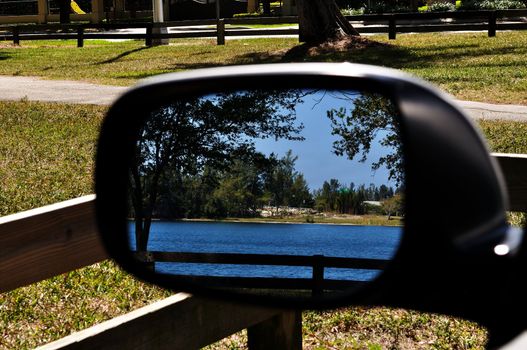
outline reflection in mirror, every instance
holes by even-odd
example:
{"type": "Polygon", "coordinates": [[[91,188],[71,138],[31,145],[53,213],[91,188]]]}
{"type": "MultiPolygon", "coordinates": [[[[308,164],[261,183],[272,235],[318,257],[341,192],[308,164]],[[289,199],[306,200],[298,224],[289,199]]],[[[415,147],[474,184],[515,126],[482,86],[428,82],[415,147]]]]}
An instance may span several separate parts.
{"type": "Polygon", "coordinates": [[[286,89],[235,91],[175,99],[151,112],[138,133],[134,157],[130,171],[129,200],[129,244],[137,259],[157,272],[211,287],[226,288],[243,292],[301,296],[328,295],[360,286],[376,278],[396,252],[402,233],[404,172],[396,109],[390,100],[378,94],[339,90],[286,89]]]}

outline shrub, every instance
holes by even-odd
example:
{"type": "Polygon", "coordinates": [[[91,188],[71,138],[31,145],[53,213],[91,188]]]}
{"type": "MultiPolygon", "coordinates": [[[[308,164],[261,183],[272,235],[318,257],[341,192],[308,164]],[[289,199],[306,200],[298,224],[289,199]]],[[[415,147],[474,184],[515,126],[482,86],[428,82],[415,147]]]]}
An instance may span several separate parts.
{"type": "Polygon", "coordinates": [[[461,9],[466,10],[498,10],[513,9],[517,9],[526,8],[525,4],[521,1],[515,0],[485,0],[481,1],[475,0],[466,0],[468,1],[463,1],[461,5],[461,9]]]}
{"type": "Polygon", "coordinates": [[[381,1],[372,5],[372,6],[368,8],[368,7],[365,8],[364,13],[370,14],[377,13],[395,13],[408,12],[412,12],[411,8],[407,6],[401,5],[395,5],[387,3],[381,1]]]}
{"type": "Polygon", "coordinates": [[[357,9],[349,7],[347,7],[341,9],[341,13],[345,16],[348,16],[361,15],[365,13],[365,8],[363,7],[357,9]]]}
{"type": "Polygon", "coordinates": [[[455,11],[456,9],[455,5],[451,3],[447,2],[436,2],[428,6],[428,11],[431,12],[448,12],[455,11]]]}

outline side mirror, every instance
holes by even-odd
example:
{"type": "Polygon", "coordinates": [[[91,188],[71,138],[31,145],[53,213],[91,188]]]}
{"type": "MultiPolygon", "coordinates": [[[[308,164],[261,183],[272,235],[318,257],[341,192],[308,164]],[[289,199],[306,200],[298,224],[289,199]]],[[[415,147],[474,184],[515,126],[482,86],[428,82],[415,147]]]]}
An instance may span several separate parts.
{"type": "Polygon", "coordinates": [[[500,279],[499,271],[488,267],[498,258],[493,249],[507,239],[506,198],[500,171],[491,159],[482,138],[468,119],[442,93],[419,81],[389,69],[344,63],[340,64],[287,64],[222,68],[166,75],[144,82],[121,97],[110,110],[101,130],[96,163],[97,215],[103,239],[111,256],[129,272],[164,287],[210,296],[293,307],[323,307],[350,304],[380,304],[479,317],[480,296],[468,295],[476,282],[479,287],[500,279]]]}

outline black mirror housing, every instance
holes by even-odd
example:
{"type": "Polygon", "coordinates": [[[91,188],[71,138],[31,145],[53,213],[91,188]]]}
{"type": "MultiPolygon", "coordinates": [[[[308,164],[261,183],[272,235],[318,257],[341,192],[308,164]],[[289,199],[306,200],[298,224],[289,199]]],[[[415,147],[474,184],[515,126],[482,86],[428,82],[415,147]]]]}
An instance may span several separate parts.
{"type": "Polygon", "coordinates": [[[96,162],[96,200],[98,221],[103,240],[110,255],[128,271],[145,280],[167,287],[203,295],[279,306],[305,308],[331,307],[347,304],[382,305],[456,314],[486,322],[479,304],[492,293],[492,284],[500,280],[500,272],[493,263],[501,258],[494,253],[494,247],[502,242],[507,233],[505,212],[507,208],[503,179],[499,169],[492,159],[482,138],[470,121],[453,103],[449,97],[426,84],[397,71],[376,67],[343,63],[336,64],[310,63],[306,64],[283,64],[219,68],[165,75],[148,80],[126,93],[111,107],[101,129],[96,162]],[[406,181],[404,231],[397,252],[378,278],[362,288],[332,297],[306,299],[234,293],[228,290],[208,288],[189,279],[154,274],[145,262],[152,261],[152,256],[144,255],[141,264],[131,250],[128,239],[127,200],[130,161],[139,130],[152,109],[178,96],[203,95],[225,91],[256,89],[308,89],[355,90],[384,95],[392,100],[398,112],[406,181]],[[480,295],[470,294],[476,285],[487,290],[480,295]]]}

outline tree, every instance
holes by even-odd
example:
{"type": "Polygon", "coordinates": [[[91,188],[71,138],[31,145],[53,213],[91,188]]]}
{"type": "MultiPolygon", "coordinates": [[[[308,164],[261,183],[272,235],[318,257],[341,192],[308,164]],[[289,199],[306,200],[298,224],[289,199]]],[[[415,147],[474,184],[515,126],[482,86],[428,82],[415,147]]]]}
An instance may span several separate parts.
{"type": "Polygon", "coordinates": [[[298,0],[297,4],[299,23],[299,38],[301,42],[316,43],[328,41],[333,39],[337,39],[344,35],[356,36],[360,35],[356,29],[350,24],[342,14],[335,1],[336,0],[298,0]]]}
{"type": "Polygon", "coordinates": [[[321,189],[315,192],[315,203],[317,210],[321,211],[332,212],[337,210],[337,200],[339,195],[338,193],[341,187],[337,179],[330,179],[330,181],[325,181],[323,184],[321,189]]]}
{"type": "Polygon", "coordinates": [[[172,184],[181,184],[184,177],[201,173],[206,166],[220,170],[228,167],[236,159],[246,159],[255,155],[253,139],[269,137],[302,140],[298,135],[303,126],[296,124],[295,106],[300,98],[299,92],[292,90],[267,91],[251,90],[205,96],[182,98],[162,106],[151,113],[138,133],[134,157],[130,170],[130,193],[135,223],[136,249],[140,251],[146,251],[153,214],[157,209],[160,195],[169,192],[163,189],[172,184]]]}
{"type": "Polygon", "coordinates": [[[403,209],[403,199],[401,195],[402,194],[395,194],[394,196],[383,201],[381,205],[383,210],[387,216],[389,221],[390,220],[392,215],[396,215],[397,216],[401,214],[403,209]]]}
{"type": "Polygon", "coordinates": [[[372,170],[376,170],[383,166],[387,167],[389,174],[389,178],[399,184],[404,183],[404,172],[402,148],[399,133],[399,124],[396,110],[390,99],[377,94],[364,93],[357,96],[347,96],[343,92],[342,99],[348,99],[353,106],[351,110],[344,107],[328,110],[327,115],[332,125],[332,134],[339,137],[333,144],[334,153],[339,156],[346,155],[350,161],[360,154],[359,161],[363,162],[367,160],[371,147],[377,137],[381,137],[380,145],[392,151],[381,157],[372,164],[372,170]]]}
{"type": "Polygon", "coordinates": [[[302,173],[296,173],[298,174],[294,177],[290,192],[291,194],[289,201],[289,205],[293,207],[303,207],[305,208],[312,207],[313,203],[312,197],[309,191],[309,187],[302,173]]]}
{"type": "Polygon", "coordinates": [[[256,215],[256,211],[261,205],[261,198],[263,191],[263,184],[260,172],[256,165],[240,160],[235,160],[233,165],[224,174],[217,187],[213,190],[205,209],[205,214],[210,217],[244,217],[256,215]]]}

